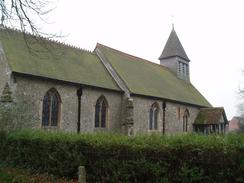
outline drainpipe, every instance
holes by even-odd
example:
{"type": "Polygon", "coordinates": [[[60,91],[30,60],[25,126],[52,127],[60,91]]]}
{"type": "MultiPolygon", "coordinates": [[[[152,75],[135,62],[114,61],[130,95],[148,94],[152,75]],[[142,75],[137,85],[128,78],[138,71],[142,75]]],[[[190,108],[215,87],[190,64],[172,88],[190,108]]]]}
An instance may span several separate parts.
{"type": "Polygon", "coordinates": [[[80,116],[81,104],[81,100],[82,92],[82,88],[80,88],[77,90],[78,102],[78,116],[77,129],[77,133],[80,133],[80,129],[81,121],[80,123],[81,114],[80,116]]]}
{"type": "Polygon", "coordinates": [[[165,115],[166,103],[164,100],[162,104],[163,110],[163,134],[165,134],[165,115]]]}

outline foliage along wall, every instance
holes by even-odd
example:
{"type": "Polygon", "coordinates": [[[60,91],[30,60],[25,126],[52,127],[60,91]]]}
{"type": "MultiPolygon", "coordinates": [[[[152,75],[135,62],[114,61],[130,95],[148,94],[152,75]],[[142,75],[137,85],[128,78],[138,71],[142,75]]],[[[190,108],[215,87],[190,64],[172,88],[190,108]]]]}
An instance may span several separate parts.
{"type": "Polygon", "coordinates": [[[77,174],[78,166],[83,165],[86,167],[87,175],[87,182],[188,182],[243,182],[244,166],[244,135],[210,136],[188,135],[169,136],[153,135],[143,135],[130,138],[131,137],[109,134],[81,134],[81,135],[65,133],[51,133],[40,131],[19,131],[21,132],[0,133],[0,162],[6,166],[26,168],[35,171],[52,174],[59,177],[65,177],[70,179],[77,178],[77,174]]]}

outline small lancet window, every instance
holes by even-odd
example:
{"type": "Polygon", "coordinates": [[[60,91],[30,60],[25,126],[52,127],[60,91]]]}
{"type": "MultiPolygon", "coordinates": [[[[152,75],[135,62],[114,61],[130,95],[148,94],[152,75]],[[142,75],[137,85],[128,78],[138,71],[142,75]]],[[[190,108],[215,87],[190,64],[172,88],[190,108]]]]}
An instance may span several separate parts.
{"type": "Polygon", "coordinates": [[[60,113],[61,99],[59,93],[53,88],[49,90],[48,90],[43,99],[43,103],[42,118],[42,126],[58,126],[60,117],[60,113]]]}
{"type": "Polygon", "coordinates": [[[99,97],[99,98],[96,103],[95,110],[95,127],[98,128],[106,128],[107,124],[107,120],[108,108],[108,104],[106,98],[103,96],[99,97]]]}
{"type": "Polygon", "coordinates": [[[158,122],[159,108],[157,104],[158,103],[154,103],[154,105],[153,103],[150,109],[149,116],[149,130],[157,130],[158,128],[158,122]]]}
{"type": "Polygon", "coordinates": [[[188,120],[190,116],[188,109],[186,109],[184,113],[183,120],[183,131],[186,132],[187,132],[188,128],[188,120]]]}

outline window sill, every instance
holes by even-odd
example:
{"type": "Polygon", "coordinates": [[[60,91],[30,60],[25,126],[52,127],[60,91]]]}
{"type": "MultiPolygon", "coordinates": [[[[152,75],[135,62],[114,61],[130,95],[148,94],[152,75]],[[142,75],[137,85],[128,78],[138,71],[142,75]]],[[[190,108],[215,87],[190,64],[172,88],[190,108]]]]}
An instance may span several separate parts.
{"type": "Polygon", "coordinates": [[[148,130],[148,133],[151,134],[157,134],[161,133],[161,131],[157,129],[152,129],[154,130],[148,130]]]}
{"type": "Polygon", "coordinates": [[[95,127],[94,130],[94,132],[108,132],[108,128],[104,127],[106,128],[99,127],[95,127]]]}
{"type": "Polygon", "coordinates": [[[41,127],[43,130],[52,131],[58,131],[59,129],[59,127],[57,126],[43,126],[41,127]]]}

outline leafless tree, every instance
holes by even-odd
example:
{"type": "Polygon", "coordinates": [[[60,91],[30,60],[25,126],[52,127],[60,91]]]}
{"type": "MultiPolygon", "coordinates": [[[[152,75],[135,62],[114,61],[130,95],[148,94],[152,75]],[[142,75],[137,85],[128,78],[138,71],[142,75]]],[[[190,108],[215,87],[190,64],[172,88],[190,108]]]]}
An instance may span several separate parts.
{"type": "MultiPolygon", "coordinates": [[[[244,88],[239,88],[239,99],[238,110],[241,117],[244,117],[244,88]]],[[[244,69],[242,72],[243,76],[244,74],[244,69]]]]}
{"type": "Polygon", "coordinates": [[[45,24],[49,24],[47,15],[53,10],[55,5],[53,4],[54,0],[0,0],[0,27],[7,27],[14,28],[20,30],[23,34],[24,39],[28,48],[30,52],[35,54],[41,51],[50,51],[50,45],[47,45],[45,39],[39,37],[50,38],[57,38],[63,36],[52,33],[43,32],[41,26],[41,25],[45,24]],[[40,44],[43,49],[35,49],[34,44],[40,44]],[[34,36],[30,36],[29,33],[32,35],[34,36]]]}
{"type": "Polygon", "coordinates": [[[244,117],[244,91],[240,91],[240,103],[238,104],[238,108],[240,116],[244,117]]]}
{"type": "Polygon", "coordinates": [[[14,27],[19,29],[24,33],[29,32],[36,36],[43,35],[48,35],[48,34],[41,32],[41,28],[37,25],[41,22],[39,21],[40,19],[42,22],[46,22],[46,15],[51,11],[54,9],[49,7],[49,1],[47,0],[0,0],[1,25],[4,26],[14,27]]]}

